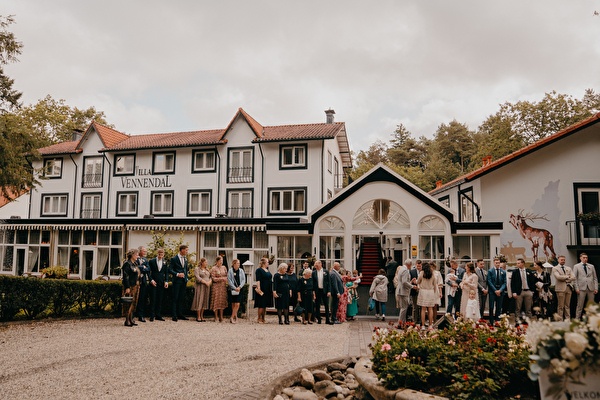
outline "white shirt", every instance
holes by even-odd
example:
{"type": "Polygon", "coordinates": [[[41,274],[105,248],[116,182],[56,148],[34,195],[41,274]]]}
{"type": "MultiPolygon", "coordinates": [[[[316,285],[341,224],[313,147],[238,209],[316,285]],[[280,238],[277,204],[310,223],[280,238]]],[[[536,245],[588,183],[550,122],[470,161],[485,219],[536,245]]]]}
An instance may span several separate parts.
{"type": "Polygon", "coordinates": [[[163,262],[163,260],[161,259],[157,259],[157,261],[158,271],[160,272],[162,268],[163,262]]]}
{"type": "Polygon", "coordinates": [[[319,289],[323,289],[323,270],[321,269],[319,270],[317,270],[317,275],[318,287],[319,289]]]}

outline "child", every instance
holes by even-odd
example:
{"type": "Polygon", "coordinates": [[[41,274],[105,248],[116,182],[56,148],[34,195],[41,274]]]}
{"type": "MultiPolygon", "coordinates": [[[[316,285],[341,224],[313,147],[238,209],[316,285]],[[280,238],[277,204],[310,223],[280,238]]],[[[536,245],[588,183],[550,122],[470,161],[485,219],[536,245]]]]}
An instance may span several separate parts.
{"type": "Polygon", "coordinates": [[[448,297],[447,312],[453,315],[460,310],[459,309],[460,304],[456,303],[456,295],[458,288],[456,270],[452,268],[447,272],[446,278],[446,282],[448,286],[448,297]]]}
{"type": "Polygon", "coordinates": [[[469,298],[467,302],[465,319],[470,319],[474,321],[478,321],[481,318],[479,310],[479,306],[477,297],[477,293],[474,289],[469,292],[469,298]]]}

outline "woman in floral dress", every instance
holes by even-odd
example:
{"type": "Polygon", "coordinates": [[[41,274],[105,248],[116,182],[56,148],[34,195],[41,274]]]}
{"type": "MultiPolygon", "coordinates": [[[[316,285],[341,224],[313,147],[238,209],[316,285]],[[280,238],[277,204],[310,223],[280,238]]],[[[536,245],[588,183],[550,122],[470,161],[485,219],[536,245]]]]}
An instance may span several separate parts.
{"type": "Polygon", "coordinates": [[[349,281],[348,276],[346,269],[340,269],[340,274],[342,278],[342,281],[344,285],[344,293],[340,296],[339,301],[338,310],[336,316],[336,321],[345,322],[347,318],[348,293],[348,288],[345,284],[349,281]]]}
{"type": "Polygon", "coordinates": [[[361,280],[357,270],[354,270],[351,277],[349,273],[345,277],[345,285],[347,288],[348,303],[347,308],[347,320],[354,320],[354,316],[358,315],[358,294],[357,289],[359,284],[361,280]]]}
{"type": "Polygon", "coordinates": [[[223,322],[223,315],[224,309],[228,307],[227,292],[227,269],[223,264],[223,260],[221,256],[217,256],[215,265],[211,268],[210,273],[212,281],[211,292],[211,308],[215,314],[215,322],[218,318],[219,322],[223,322]]]}

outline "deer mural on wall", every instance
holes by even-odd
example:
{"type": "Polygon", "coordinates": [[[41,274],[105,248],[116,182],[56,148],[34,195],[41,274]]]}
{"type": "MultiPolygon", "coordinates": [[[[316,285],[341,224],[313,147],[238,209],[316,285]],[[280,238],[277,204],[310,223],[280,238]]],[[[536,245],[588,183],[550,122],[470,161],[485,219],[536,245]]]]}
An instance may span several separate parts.
{"type": "Polygon", "coordinates": [[[538,252],[540,245],[541,245],[547,260],[550,255],[555,258],[556,254],[553,247],[553,237],[552,233],[545,229],[541,229],[533,227],[527,224],[528,219],[532,223],[537,220],[542,220],[549,221],[545,215],[541,216],[537,214],[529,213],[523,215],[523,209],[520,209],[517,215],[510,214],[510,222],[519,232],[523,238],[530,241],[532,245],[533,259],[534,262],[538,261],[538,252]]]}
{"type": "Polygon", "coordinates": [[[508,261],[514,262],[517,258],[521,258],[525,259],[526,258],[525,251],[525,247],[513,247],[513,243],[512,241],[508,241],[508,246],[503,246],[501,249],[501,253],[505,255],[506,256],[508,261]]]}

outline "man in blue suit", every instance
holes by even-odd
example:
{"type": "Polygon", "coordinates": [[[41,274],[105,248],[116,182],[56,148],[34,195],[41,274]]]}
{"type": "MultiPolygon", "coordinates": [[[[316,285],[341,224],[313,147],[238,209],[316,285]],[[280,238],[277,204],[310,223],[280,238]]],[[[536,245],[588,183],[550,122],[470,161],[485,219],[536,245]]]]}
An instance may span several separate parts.
{"type": "Polygon", "coordinates": [[[500,259],[496,256],[493,260],[495,266],[489,270],[487,275],[487,279],[489,299],[489,322],[494,325],[494,321],[498,321],[502,311],[502,307],[504,292],[506,289],[506,273],[500,266],[500,259]]]}
{"type": "Polygon", "coordinates": [[[334,262],[333,268],[330,273],[331,295],[332,309],[331,324],[340,324],[341,322],[337,320],[337,313],[339,305],[339,301],[344,292],[344,286],[342,278],[339,272],[341,268],[340,262],[334,262]]]}
{"type": "Polygon", "coordinates": [[[179,253],[172,258],[169,267],[169,272],[172,278],[172,320],[176,322],[178,319],[187,320],[182,311],[182,303],[185,296],[185,291],[188,278],[188,262],[187,260],[188,246],[184,244],[179,246],[179,253]]]}

